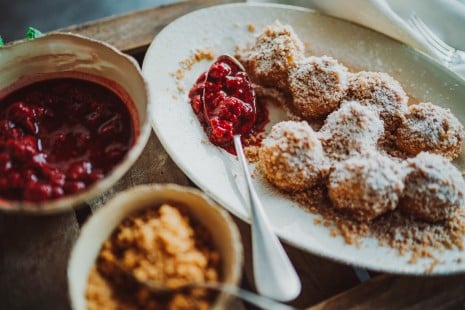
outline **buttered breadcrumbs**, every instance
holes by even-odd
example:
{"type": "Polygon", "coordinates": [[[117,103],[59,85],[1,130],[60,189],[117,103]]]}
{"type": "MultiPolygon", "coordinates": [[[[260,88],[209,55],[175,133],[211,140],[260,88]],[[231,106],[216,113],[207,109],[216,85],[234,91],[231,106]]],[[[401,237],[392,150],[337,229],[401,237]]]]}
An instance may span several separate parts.
{"type": "Polygon", "coordinates": [[[96,267],[91,271],[86,293],[88,309],[113,309],[132,308],[155,309],[208,309],[212,299],[211,295],[203,289],[194,289],[185,293],[179,293],[163,296],[155,296],[126,274],[131,271],[135,278],[142,281],[153,281],[174,288],[190,282],[214,282],[219,280],[219,253],[213,249],[210,236],[207,231],[196,223],[192,226],[192,222],[181,208],[165,204],[157,208],[150,208],[125,219],[108,240],[103,245],[97,260],[96,267]]]}

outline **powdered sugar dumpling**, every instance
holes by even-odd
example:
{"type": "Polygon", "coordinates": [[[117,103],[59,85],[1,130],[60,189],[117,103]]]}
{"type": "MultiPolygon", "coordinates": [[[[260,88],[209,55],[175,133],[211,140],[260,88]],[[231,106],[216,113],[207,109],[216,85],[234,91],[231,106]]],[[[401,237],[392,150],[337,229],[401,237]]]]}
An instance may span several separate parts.
{"type": "Polygon", "coordinates": [[[303,60],[295,67],[291,69],[289,76],[289,82],[290,92],[292,96],[292,104],[296,114],[305,118],[319,118],[324,117],[338,108],[342,99],[345,97],[348,87],[348,72],[347,68],[334,59],[326,56],[319,57],[311,56],[303,60]]]}
{"type": "Polygon", "coordinates": [[[259,153],[260,164],[266,178],[277,187],[286,191],[298,191],[312,186],[321,181],[322,174],[327,167],[321,144],[312,128],[306,122],[284,121],[273,126],[270,133],[263,141],[259,153]]]}
{"type": "Polygon", "coordinates": [[[286,92],[288,88],[287,80],[290,68],[294,67],[304,56],[304,45],[294,32],[291,26],[276,22],[274,25],[268,26],[259,34],[254,39],[246,48],[239,50],[236,56],[244,66],[252,81],[263,86],[277,88],[286,92]]]}
{"type": "Polygon", "coordinates": [[[414,157],[407,160],[408,166],[408,173],[405,179],[405,189],[403,197],[400,202],[400,208],[406,212],[426,221],[435,222],[451,218],[459,207],[465,207],[465,181],[456,167],[443,157],[439,155],[423,152],[414,157]]]}
{"type": "Polygon", "coordinates": [[[335,164],[329,176],[328,187],[329,196],[335,208],[350,214],[362,221],[369,221],[382,214],[395,209],[397,206],[399,199],[404,187],[402,180],[401,166],[389,158],[375,151],[369,151],[360,156],[355,156],[347,160],[335,164]]]}
{"type": "Polygon", "coordinates": [[[396,143],[399,148],[411,155],[415,155],[423,151],[427,151],[441,155],[449,159],[453,159],[458,157],[462,150],[463,141],[465,136],[464,127],[454,115],[448,110],[430,103],[420,103],[409,107],[410,111],[406,116],[398,130],[396,143]]]}
{"type": "Polygon", "coordinates": [[[399,82],[386,73],[378,72],[367,72],[364,71],[352,74],[349,78],[348,99],[353,100],[357,100],[374,111],[378,112],[385,125],[386,132],[394,132],[399,125],[404,114],[408,112],[408,97],[399,82]]]}
{"type": "Polygon", "coordinates": [[[355,154],[359,154],[371,149],[375,149],[380,138],[384,132],[383,123],[375,112],[363,106],[358,101],[348,101],[343,103],[339,109],[331,113],[327,118],[323,126],[319,131],[318,136],[322,143],[325,152],[327,156],[334,160],[343,160],[355,154]]]}

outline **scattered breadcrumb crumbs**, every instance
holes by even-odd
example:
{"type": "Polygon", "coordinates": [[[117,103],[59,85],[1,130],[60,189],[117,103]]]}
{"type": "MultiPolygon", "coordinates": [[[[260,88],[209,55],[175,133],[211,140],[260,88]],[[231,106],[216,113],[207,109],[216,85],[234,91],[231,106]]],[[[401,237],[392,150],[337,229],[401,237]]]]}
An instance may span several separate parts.
{"type": "Polygon", "coordinates": [[[256,30],[256,28],[254,24],[250,23],[247,25],[247,28],[250,33],[251,32],[255,32],[256,30]]]}
{"type": "MultiPolygon", "coordinates": [[[[465,211],[459,208],[453,218],[442,222],[434,223],[425,222],[404,214],[399,209],[379,217],[369,223],[357,221],[349,215],[341,212],[332,207],[326,187],[322,184],[317,185],[311,189],[291,194],[278,189],[268,182],[263,176],[260,165],[256,165],[256,169],[267,189],[273,192],[278,192],[299,204],[305,211],[322,217],[313,219],[314,225],[322,225],[329,228],[331,237],[341,236],[347,244],[361,247],[365,237],[375,237],[381,246],[388,246],[396,250],[399,255],[407,256],[407,262],[411,264],[417,263],[419,259],[429,259],[430,263],[426,268],[425,272],[431,272],[435,266],[442,262],[432,252],[455,248],[462,250],[465,233],[465,211]]],[[[460,257],[456,262],[461,263],[460,257]]]]}
{"type": "Polygon", "coordinates": [[[181,61],[180,64],[181,68],[185,70],[191,70],[194,64],[203,60],[208,60],[210,61],[214,59],[215,55],[213,51],[209,48],[204,48],[206,49],[196,49],[196,51],[188,58],[181,61]]]}
{"type": "MultiPolygon", "coordinates": [[[[398,251],[400,255],[412,255],[407,263],[414,264],[421,258],[429,258],[431,262],[430,269],[441,262],[434,255],[433,250],[440,251],[455,248],[462,250],[465,233],[465,211],[461,209],[457,210],[455,216],[450,219],[437,223],[424,222],[402,213],[399,209],[384,215],[368,223],[356,221],[348,215],[341,213],[333,208],[327,194],[327,189],[322,186],[317,186],[309,190],[292,194],[291,199],[298,202],[303,208],[311,213],[321,215],[324,220],[314,219],[315,224],[331,228],[331,236],[341,235],[347,244],[361,245],[363,237],[376,237],[381,245],[386,245],[398,251]],[[333,230],[340,231],[337,235],[333,230]]],[[[283,192],[284,195],[291,195],[283,192]]]]}
{"type": "Polygon", "coordinates": [[[175,78],[177,86],[178,93],[184,93],[186,88],[182,85],[181,81],[184,77],[186,73],[191,70],[194,64],[204,60],[208,60],[210,61],[215,58],[215,54],[211,48],[206,48],[202,49],[196,49],[194,53],[187,58],[179,62],[179,68],[174,72],[169,74],[175,78]]]}
{"type": "Polygon", "coordinates": [[[253,163],[258,162],[259,158],[258,157],[259,146],[254,145],[250,145],[252,146],[249,146],[244,149],[245,155],[250,163],[253,163]]]}

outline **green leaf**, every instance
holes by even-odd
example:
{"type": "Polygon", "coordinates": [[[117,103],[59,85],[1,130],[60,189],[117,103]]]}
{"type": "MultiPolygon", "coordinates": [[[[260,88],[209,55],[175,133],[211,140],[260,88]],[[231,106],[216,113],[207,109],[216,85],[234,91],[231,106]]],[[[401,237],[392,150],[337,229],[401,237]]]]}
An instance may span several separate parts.
{"type": "Polygon", "coordinates": [[[26,36],[28,40],[30,40],[43,36],[44,34],[40,31],[39,30],[32,27],[29,27],[27,31],[27,32],[26,36]]]}
{"type": "Polygon", "coordinates": [[[4,46],[4,42],[1,36],[0,37],[0,47],[4,46]]]}

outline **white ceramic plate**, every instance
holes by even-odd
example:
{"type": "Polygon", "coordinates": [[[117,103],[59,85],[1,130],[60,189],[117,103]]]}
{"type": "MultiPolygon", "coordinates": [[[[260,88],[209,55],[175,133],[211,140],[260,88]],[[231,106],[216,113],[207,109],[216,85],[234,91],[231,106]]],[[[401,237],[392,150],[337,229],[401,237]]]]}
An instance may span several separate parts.
{"type": "MultiPolygon", "coordinates": [[[[147,52],[142,71],[148,81],[155,107],[152,117],[155,131],[168,153],[191,180],[228,210],[244,220],[249,218],[241,193],[244,186],[238,162],[235,157],[210,144],[188,102],[187,93],[199,74],[208,68],[210,61],[202,61],[194,64],[178,82],[173,75],[180,67],[180,62],[190,58],[197,49],[211,48],[216,56],[226,53],[233,54],[237,44],[245,44],[254,34],[248,31],[248,24],[253,24],[258,31],[277,20],[292,25],[299,37],[310,46],[312,53],[319,55],[328,54],[354,69],[387,72],[400,81],[407,93],[421,101],[431,101],[446,107],[450,107],[461,122],[465,124],[465,82],[456,75],[445,69],[429,58],[383,35],[347,22],[319,14],[309,10],[277,5],[249,4],[234,4],[203,9],[184,16],[169,25],[157,36],[147,52]]],[[[307,251],[336,260],[375,270],[397,273],[424,274],[432,260],[421,260],[415,264],[408,264],[409,256],[399,256],[396,251],[388,247],[381,247],[375,238],[365,238],[360,248],[345,244],[341,237],[330,237],[330,228],[313,224],[317,216],[306,212],[291,201],[274,192],[259,178],[255,178],[255,185],[274,229],[283,240],[307,251]]],[[[436,254],[441,262],[433,269],[432,274],[465,272],[465,252],[456,250],[451,250],[436,254]]],[[[465,161],[463,156],[455,163],[463,170],[465,161]]]]}

